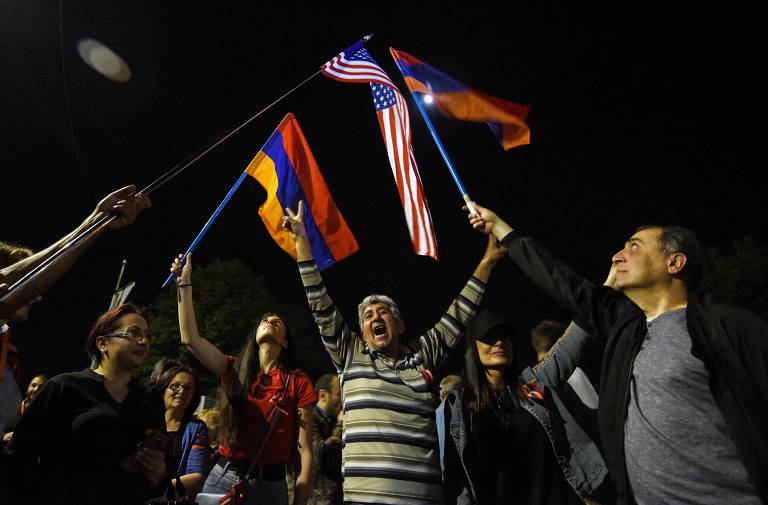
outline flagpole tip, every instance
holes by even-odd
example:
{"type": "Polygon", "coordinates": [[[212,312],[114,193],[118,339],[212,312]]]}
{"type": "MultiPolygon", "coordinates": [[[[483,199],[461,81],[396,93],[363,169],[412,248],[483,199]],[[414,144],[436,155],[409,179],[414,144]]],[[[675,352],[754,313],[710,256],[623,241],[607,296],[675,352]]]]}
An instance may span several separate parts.
{"type": "Polygon", "coordinates": [[[374,34],[372,33],[364,36],[362,40],[363,42],[364,43],[368,41],[372,38],[374,34]]]}

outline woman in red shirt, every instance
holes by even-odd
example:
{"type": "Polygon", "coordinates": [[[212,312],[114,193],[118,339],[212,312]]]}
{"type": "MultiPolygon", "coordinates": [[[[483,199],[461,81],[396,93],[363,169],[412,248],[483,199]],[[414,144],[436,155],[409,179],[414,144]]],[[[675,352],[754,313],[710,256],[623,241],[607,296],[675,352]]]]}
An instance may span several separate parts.
{"type": "Polygon", "coordinates": [[[227,493],[235,483],[243,480],[248,504],[256,503],[287,504],[286,467],[296,459],[299,467],[295,480],[294,501],[295,505],[305,505],[308,498],[312,455],[311,431],[313,410],[317,397],[308,376],[299,370],[290,370],[285,362],[289,340],[285,321],[277,314],[265,314],[258,325],[251,332],[237,358],[224,354],[213,344],[199,335],[192,302],[191,259],[190,254],[182,268],[180,259],[175,259],[170,270],[176,274],[181,342],[193,353],[204,366],[221,378],[218,406],[220,413],[219,437],[221,457],[205,482],[203,493],[227,493]],[[262,445],[264,446],[249,475],[245,475],[262,445]],[[279,415],[273,430],[264,442],[275,415],[279,415]],[[291,458],[298,453],[301,458],[291,458]]]}

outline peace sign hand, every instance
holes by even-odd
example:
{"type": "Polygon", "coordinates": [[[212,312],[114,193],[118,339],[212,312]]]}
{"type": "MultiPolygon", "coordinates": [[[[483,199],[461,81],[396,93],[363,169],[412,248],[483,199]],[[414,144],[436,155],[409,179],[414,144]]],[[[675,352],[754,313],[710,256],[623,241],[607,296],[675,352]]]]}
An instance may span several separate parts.
{"type": "Polygon", "coordinates": [[[303,215],[303,201],[299,200],[296,213],[294,213],[291,208],[287,207],[285,209],[286,214],[283,218],[283,226],[289,230],[293,236],[294,240],[296,240],[300,237],[306,237],[306,230],[303,215]]]}

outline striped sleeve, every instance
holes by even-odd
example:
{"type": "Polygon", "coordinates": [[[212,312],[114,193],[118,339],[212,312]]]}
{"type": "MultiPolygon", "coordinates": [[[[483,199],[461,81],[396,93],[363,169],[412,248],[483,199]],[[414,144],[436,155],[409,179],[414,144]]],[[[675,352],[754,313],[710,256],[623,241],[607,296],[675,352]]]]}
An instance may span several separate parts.
{"type": "Polygon", "coordinates": [[[354,336],[327,292],[318,268],[314,260],[298,261],[298,267],[310,309],[317,325],[324,345],[332,360],[337,370],[342,370],[348,350],[351,349],[354,336]]]}
{"type": "Polygon", "coordinates": [[[447,356],[450,351],[458,344],[468,323],[476,313],[485,291],[485,283],[473,276],[468,281],[459,294],[453,301],[446,312],[435,326],[419,338],[419,350],[427,367],[433,370],[437,368],[447,356]]]}

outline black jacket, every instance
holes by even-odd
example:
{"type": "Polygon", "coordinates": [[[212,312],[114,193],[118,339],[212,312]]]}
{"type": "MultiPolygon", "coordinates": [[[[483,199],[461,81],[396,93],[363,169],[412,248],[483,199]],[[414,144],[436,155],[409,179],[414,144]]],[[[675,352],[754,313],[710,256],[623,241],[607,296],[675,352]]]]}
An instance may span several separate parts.
{"type": "MultiPolygon", "coordinates": [[[[626,472],[624,446],[624,433],[633,363],[647,331],[645,315],[639,307],[618,291],[591,283],[573,272],[532,239],[513,231],[502,240],[511,258],[532,281],[572,311],[576,322],[588,332],[593,332],[606,342],[600,384],[599,424],[605,459],[618,493],[619,503],[633,504],[626,472]]],[[[751,480],[763,503],[768,504],[768,379],[768,324],[751,312],[722,304],[712,304],[706,299],[693,295],[688,299],[687,324],[692,343],[692,354],[704,362],[710,377],[710,389],[726,421],[751,480]]]]}

